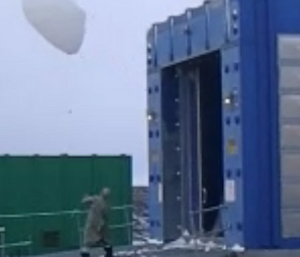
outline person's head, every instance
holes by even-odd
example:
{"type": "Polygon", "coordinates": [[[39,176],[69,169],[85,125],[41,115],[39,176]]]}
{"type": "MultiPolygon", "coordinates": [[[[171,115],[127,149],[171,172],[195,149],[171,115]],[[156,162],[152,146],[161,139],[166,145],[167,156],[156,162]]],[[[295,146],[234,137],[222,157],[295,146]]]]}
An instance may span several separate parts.
{"type": "Polygon", "coordinates": [[[105,198],[108,198],[110,194],[110,189],[106,187],[102,189],[100,194],[105,198]]]}

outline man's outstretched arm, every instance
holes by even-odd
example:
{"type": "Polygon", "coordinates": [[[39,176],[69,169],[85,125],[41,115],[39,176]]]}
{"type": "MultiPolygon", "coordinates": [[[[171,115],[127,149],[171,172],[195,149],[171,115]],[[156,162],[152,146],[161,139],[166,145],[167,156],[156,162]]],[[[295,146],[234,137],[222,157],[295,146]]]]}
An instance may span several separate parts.
{"type": "Polygon", "coordinates": [[[95,200],[96,197],[95,196],[91,196],[87,195],[83,197],[82,202],[84,204],[92,204],[95,200]]]}

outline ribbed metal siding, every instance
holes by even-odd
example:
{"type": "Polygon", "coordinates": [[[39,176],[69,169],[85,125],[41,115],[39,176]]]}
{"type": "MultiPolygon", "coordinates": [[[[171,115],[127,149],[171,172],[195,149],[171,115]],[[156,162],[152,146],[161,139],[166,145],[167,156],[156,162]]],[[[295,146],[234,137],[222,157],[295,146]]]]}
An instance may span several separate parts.
{"type": "MultiPolygon", "coordinates": [[[[67,155],[63,156],[44,157],[38,156],[21,156],[19,157],[7,156],[0,157],[0,214],[15,214],[45,212],[55,212],[65,210],[72,210],[82,208],[80,201],[85,194],[94,193],[98,193],[103,186],[109,187],[112,191],[111,204],[114,206],[127,205],[132,203],[131,171],[131,158],[127,156],[111,156],[105,157],[99,156],[71,157],[67,155]]],[[[7,243],[23,241],[31,239],[33,242],[32,250],[34,254],[45,253],[61,250],[65,250],[77,248],[79,244],[79,240],[78,227],[75,218],[68,215],[62,216],[9,219],[0,219],[0,226],[5,226],[7,231],[7,243]],[[59,243],[58,247],[48,248],[43,246],[43,236],[44,232],[59,232],[59,243]]],[[[128,228],[119,228],[112,231],[111,235],[114,245],[120,245],[128,244],[129,236],[131,232],[128,228]]],[[[131,209],[126,217],[123,211],[112,211],[111,224],[122,224],[127,222],[126,218],[131,218],[131,209]]],[[[12,254],[17,254],[17,249],[11,249],[12,254]]],[[[81,217],[80,222],[83,227],[84,217],[81,217]]]]}

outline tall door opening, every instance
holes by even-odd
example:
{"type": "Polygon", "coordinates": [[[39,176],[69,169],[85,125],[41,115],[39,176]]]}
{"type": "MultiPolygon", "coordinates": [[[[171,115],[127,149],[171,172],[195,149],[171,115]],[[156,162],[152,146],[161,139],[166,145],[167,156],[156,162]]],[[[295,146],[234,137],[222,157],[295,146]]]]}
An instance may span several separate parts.
{"type": "Polygon", "coordinates": [[[220,213],[223,203],[223,195],[224,189],[223,182],[223,140],[222,117],[221,65],[221,57],[219,52],[214,52],[177,66],[179,98],[180,136],[181,147],[182,151],[181,156],[181,169],[183,173],[182,182],[182,187],[186,208],[189,208],[189,212],[185,216],[185,224],[189,223],[189,230],[199,232],[204,234],[213,233],[220,235],[222,230],[221,225],[221,217],[220,213]]]}
{"type": "Polygon", "coordinates": [[[216,231],[218,235],[222,231],[221,226],[221,215],[220,211],[223,203],[224,182],[223,169],[223,145],[222,112],[222,96],[221,61],[220,52],[214,52],[201,58],[199,62],[199,72],[200,90],[199,113],[200,126],[198,129],[199,132],[201,167],[200,166],[202,181],[202,207],[203,211],[202,222],[202,228],[205,233],[216,231]]]}
{"type": "Polygon", "coordinates": [[[222,113],[221,70],[221,57],[219,52],[214,52],[187,62],[170,67],[164,70],[162,76],[162,105],[163,150],[164,216],[164,237],[169,241],[176,239],[186,229],[193,233],[203,234],[214,233],[213,231],[221,231],[220,208],[223,203],[223,158],[222,113]]]}

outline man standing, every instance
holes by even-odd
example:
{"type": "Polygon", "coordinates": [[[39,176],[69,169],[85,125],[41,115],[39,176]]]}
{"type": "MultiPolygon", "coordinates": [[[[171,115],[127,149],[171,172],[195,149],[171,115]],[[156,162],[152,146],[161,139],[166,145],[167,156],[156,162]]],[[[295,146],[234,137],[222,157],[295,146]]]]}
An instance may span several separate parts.
{"type": "Polygon", "coordinates": [[[112,252],[112,247],[108,244],[107,240],[108,234],[108,220],[109,208],[108,199],[111,191],[107,188],[103,188],[99,195],[91,196],[85,196],[82,201],[82,203],[89,206],[88,214],[84,230],[83,241],[84,251],[82,251],[82,256],[89,256],[89,252],[88,249],[94,247],[100,246],[103,247],[106,253],[106,257],[112,257],[113,253],[112,252]]]}

